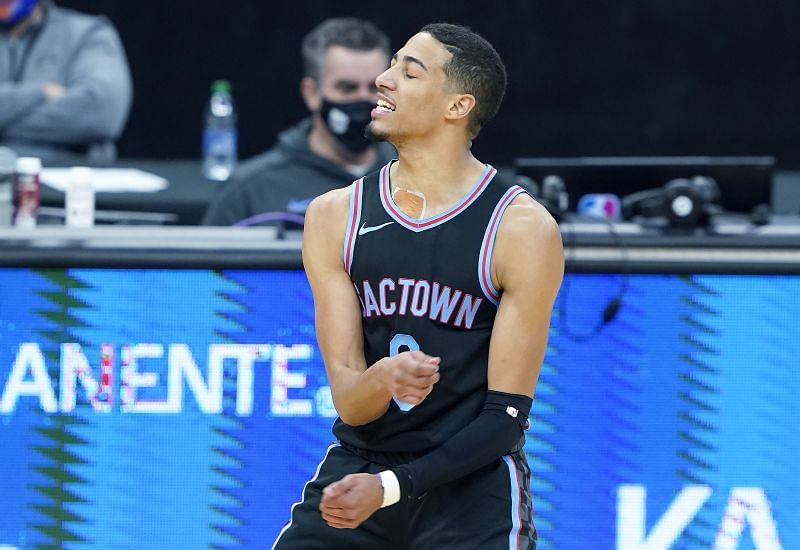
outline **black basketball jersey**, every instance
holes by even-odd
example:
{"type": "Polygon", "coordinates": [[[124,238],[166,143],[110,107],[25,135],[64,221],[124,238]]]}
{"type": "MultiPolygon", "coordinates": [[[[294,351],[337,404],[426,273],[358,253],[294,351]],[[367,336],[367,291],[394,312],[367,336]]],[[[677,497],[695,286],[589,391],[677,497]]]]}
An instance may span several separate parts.
{"type": "Polygon", "coordinates": [[[390,163],[380,170],[356,181],[352,187],[349,218],[344,242],[343,259],[361,304],[366,365],[403,351],[418,349],[432,356],[441,356],[440,378],[427,398],[414,408],[394,400],[385,414],[367,425],[352,427],[337,419],[333,432],[340,440],[363,449],[388,452],[423,452],[438,446],[474,419],[481,411],[486,393],[489,343],[500,294],[491,282],[490,271],[492,252],[499,222],[505,209],[523,189],[495,178],[496,170],[488,165],[471,190],[453,207],[437,215],[419,220],[408,217],[393,202],[389,177],[390,163]]]}

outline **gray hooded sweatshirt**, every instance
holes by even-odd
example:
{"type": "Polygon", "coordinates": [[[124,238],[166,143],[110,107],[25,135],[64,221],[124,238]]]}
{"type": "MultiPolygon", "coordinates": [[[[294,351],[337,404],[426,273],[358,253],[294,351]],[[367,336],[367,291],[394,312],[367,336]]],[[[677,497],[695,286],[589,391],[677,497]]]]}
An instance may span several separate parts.
{"type": "Polygon", "coordinates": [[[119,36],[110,21],[103,17],[92,16],[59,7],[49,0],[42,0],[44,17],[25,31],[19,38],[12,39],[7,30],[0,30],[0,145],[11,147],[19,155],[38,156],[46,163],[78,158],[101,162],[113,160],[115,156],[114,141],[120,134],[127,119],[132,99],[132,87],[130,71],[119,36]],[[59,83],[66,88],[66,95],[49,102],[42,91],[45,82],[59,83]]]}
{"type": "MultiPolygon", "coordinates": [[[[352,183],[357,177],[336,164],[314,153],[309,147],[309,135],[312,125],[311,119],[306,119],[297,125],[281,133],[277,143],[272,149],[245,162],[237,169],[229,182],[222,184],[218,192],[212,200],[203,220],[203,225],[278,225],[294,227],[293,221],[300,225],[307,207],[312,199],[334,189],[345,187],[352,183]]],[[[376,159],[366,172],[375,171],[397,155],[395,149],[388,143],[378,143],[376,159]]]]}

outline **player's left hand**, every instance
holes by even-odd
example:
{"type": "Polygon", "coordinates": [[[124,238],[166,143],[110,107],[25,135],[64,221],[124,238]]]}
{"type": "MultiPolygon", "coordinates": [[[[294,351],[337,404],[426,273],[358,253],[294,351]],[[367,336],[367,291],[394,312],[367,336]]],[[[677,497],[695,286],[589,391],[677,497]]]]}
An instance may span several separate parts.
{"type": "Polygon", "coordinates": [[[348,475],[324,488],[320,508],[323,518],[331,527],[352,529],[357,527],[379,509],[383,501],[383,488],[377,475],[364,473],[348,475]]]}

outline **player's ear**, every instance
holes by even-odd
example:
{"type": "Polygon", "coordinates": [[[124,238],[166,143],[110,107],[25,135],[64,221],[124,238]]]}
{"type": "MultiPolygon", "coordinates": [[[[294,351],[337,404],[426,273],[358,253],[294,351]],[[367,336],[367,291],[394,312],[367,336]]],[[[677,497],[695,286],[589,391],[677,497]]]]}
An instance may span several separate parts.
{"type": "Polygon", "coordinates": [[[314,113],[320,110],[322,99],[319,84],[316,80],[308,76],[306,76],[300,80],[300,92],[305,103],[310,112],[314,113]]]}
{"type": "Polygon", "coordinates": [[[475,107],[476,103],[475,97],[470,94],[455,94],[450,96],[446,115],[446,119],[453,120],[463,119],[469,116],[472,111],[475,107]]]}

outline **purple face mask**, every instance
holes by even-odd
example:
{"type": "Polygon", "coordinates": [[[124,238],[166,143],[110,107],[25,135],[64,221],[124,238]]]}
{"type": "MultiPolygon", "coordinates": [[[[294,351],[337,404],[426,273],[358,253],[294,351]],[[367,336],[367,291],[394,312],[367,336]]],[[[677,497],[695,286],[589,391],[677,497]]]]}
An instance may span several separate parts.
{"type": "Polygon", "coordinates": [[[11,27],[23,20],[31,13],[40,0],[0,0],[0,26],[7,27],[11,27]]]}

